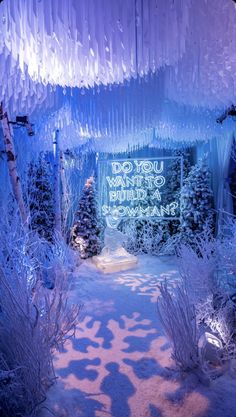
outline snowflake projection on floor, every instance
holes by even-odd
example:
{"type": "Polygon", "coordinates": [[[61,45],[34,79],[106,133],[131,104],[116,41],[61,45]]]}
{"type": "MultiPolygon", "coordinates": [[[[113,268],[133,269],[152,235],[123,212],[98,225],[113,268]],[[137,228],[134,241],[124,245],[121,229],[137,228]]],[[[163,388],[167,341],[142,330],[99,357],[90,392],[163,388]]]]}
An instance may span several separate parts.
{"type": "MultiPolygon", "coordinates": [[[[206,410],[208,402],[201,394],[189,391],[182,392],[180,382],[170,377],[171,373],[166,369],[172,366],[170,346],[158,327],[156,321],[156,305],[149,300],[155,301],[156,295],[152,292],[159,279],[159,284],[168,274],[168,268],[165,264],[165,274],[152,274],[152,267],[149,274],[143,275],[137,271],[132,271],[108,276],[97,273],[94,267],[87,263],[80,267],[79,277],[76,284],[75,291],[78,297],[80,293],[80,286],[83,287],[84,301],[84,311],[74,339],[68,341],[63,351],[56,355],[55,362],[56,372],[62,385],[61,398],[57,397],[53,405],[55,411],[59,412],[59,416],[104,417],[109,414],[115,417],[121,416],[150,417],[157,414],[158,410],[166,412],[167,417],[181,417],[193,410],[196,400],[199,404],[198,412],[206,410]],[[139,286],[129,281],[138,278],[139,286]],[[87,291],[86,295],[86,282],[88,278],[87,291]],[[150,297],[143,297],[144,293],[150,297]]],[[[170,267],[169,278],[174,282],[174,268],[170,267]]],[[[190,414],[195,417],[200,414],[190,414]]]]}
{"type": "Polygon", "coordinates": [[[134,272],[120,275],[116,280],[120,285],[124,285],[130,288],[131,291],[135,291],[142,296],[149,297],[151,302],[156,303],[157,298],[160,294],[159,287],[158,287],[162,282],[167,281],[169,287],[173,287],[177,282],[177,275],[176,270],[170,270],[169,272],[160,274],[161,275],[143,274],[136,273],[134,272]]]}
{"type": "MultiPolygon", "coordinates": [[[[144,410],[146,414],[139,414],[148,417],[152,415],[149,409],[150,395],[154,409],[161,404],[163,409],[167,408],[169,412],[168,417],[182,416],[182,412],[192,408],[195,401],[200,401],[200,408],[204,411],[208,401],[203,401],[201,395],[196,393],[189,393],[180,405],[175,403],[179,401],[175,396],[180,387],[180,383],[169,379],[168,371],[164,368],[171,365],[169,358],[169,348],[164,337],[159,335],[150,320],[142,319],[138,313],[133,313],[132,317],[123,316],[119,317],[122,325],[115,320],[110,319],[107,324],[107,332],[113,335],[109,350],[104,347],[104,337],[99,335],[101,328],[101,323],[88,316],[81,324],[76,334],[76,339],[66,345],[65,351],[58,356],[56,362],[57,373],[64,383],[64,389],[74,391],[74,398],[73,409],[69,412],[80,413],[84,406],[84,402],[93,399],[96,413],[91,415],[98,417],[104,417],[112,411],[112,416],[125,415],[126,410],[133,410],[131,415],[136,417],[135,410],[144,410]],[[85,397],[76,399],[76,389],[83,392],[85,397]],[[171,391],[173,399],[166,397],[171,391]],[[154,358],[158,356],[158,361],[154,358]]],[[[86,414],[79,414],[86,417],[86,414]]]]}

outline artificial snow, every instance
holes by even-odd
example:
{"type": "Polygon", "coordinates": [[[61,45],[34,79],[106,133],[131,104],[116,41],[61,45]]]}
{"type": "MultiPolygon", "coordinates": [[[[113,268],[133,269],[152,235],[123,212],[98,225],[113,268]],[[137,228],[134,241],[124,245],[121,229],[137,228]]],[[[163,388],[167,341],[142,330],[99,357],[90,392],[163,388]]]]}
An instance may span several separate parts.
{"type": "Polygon", "coordinates": [[[71,293],[71,301],[80,301],[83,306],[80,322],[74,338],[67,341],[62,352],[55,354],[55,365],[58,381],[49,392],[49,397],[42,412],[42,417],[53,415],[47,408],[51,409],[58,417],[221,417],[236,417],[236,381],[232,370],[212,381],[209,387],[201,386],[194,375],[186,374],[181,376],[170,368],[174,369],[174,364],[171,358],[171,348],[158,321],[156,304],[159,293],[158,285],[166,279],[169,285],[175,285],[178,281],[178,273],[174,260],[170,257],[153,257],[142,254],[135,269],[119,273],[105,274],[97,270],[90,260],[84,261],[73,275],[73,287],[71,293]]]}

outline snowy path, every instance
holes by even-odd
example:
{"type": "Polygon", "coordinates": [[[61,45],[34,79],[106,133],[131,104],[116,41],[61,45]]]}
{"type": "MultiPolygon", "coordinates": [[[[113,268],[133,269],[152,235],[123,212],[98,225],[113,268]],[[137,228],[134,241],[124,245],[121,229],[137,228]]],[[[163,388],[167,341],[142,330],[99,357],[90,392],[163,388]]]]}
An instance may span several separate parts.
{"type": "Polygon", "coordinates": [[[236,417],[235,380],[230,380],[220,378],[214,382],[210,390],[197,385],[193,378],[186,378],[183,382],[171,379],[165,367],[171,365],[169,346],[158,323],[156,311],[156,302],[158,294],[157,284],[166,278],[171,283],[176,282],[178,275],[174,264],[171,258],[159,258],[141,255],[138,267],[134,270],[107,275],[98,272],[95,267],[88,262],[84,262],[78,269],[71,296],[80,300],[84,305],[80,324],[75,339],[68,341],[63,352],[57,355],[55,364],[59,382],[53,387],[48,405],[61,417],[212,417],[236,417]]]}

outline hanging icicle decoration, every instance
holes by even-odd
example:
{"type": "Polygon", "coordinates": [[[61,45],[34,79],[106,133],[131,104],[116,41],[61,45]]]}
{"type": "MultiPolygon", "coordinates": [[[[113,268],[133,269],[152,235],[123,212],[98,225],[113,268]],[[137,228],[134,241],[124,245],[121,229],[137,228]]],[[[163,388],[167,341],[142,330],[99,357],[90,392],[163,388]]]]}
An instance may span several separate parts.
{"type": "Polygon", "coordinates": [[[163,85],[164,81],[164,74],[161,70],[158,75],[150,74],[144,78],[139,77],[126,82],[122,85],[114,85],[108,89],[101,85],[99,93],[94,93],[93,89],[86,90],[85,94],[81,96],[79,89],[74,89],[73,101],[68,101],[56,111],[40,119],[38,126],[38,136],[42,145],[50,144],[52,133],[56,127],[60,128],[61,134],[61,142],[63,149],[82,146],[89,141],[93,149],[102,150],[109,148],[115,152],[127,149],[128,146],[144,146],[151,142],[157,146],[164,146],[158,142],[172,143],[176,142],[196,144],[203,141],[207,141],[215,137],[223,137],[235,127],[229,119],[222,125],[216,124],[216,118],[220,111],[203,108],[186,106],[164,99],[163,85]],[[153,128],[155,128],[155,138],[153,142],[153,128]]]}
{"type": "Polygon", "coordinates": [[[62,87],[66,96],[68,91],[65,87],[81,88],[81,97],[86,92],[85,88],[92,87],[96,89],[98,85],[121,84],[125,81],[138,76],[145,77],[149,72],[156,73],[162,68],[165,72],[165,93],[167,98],[185,104],[204,105],[214,107],[231,102],[236,88],[235,74],[236,70],[235,50],[236,46],[236,28],[235,24],[236,12],[232,2],[215,1],[213,6],[204,0],[196,2],[189,0],[136,0],[132,1],[88,0],[34,0],[27,2],[20,0],[3,0],[0,9],[0,71],[5,76],[0,88],[0,93],[5,105],[13,114],[21,110],[27,113],[34,111],[37,105],[50,108],[57,102],[58,86],[62,87]]]}

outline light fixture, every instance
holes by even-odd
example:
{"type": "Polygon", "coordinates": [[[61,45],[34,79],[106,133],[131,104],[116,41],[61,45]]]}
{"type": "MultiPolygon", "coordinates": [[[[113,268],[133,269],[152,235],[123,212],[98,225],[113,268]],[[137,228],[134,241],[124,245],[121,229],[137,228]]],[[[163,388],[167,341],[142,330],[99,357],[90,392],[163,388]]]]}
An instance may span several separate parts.
{"type": "Polygon", "coordinates": [[[208,332],[205,332],[205,336],[207,341],[214,346],[220,349],[224,348],[223,347],[221,340],[214,335],[208,332]]]}
{"type": "Polygon", "coordinates": [[[221,351],[223,347],[221,340],[214,335],[208,332],[206,332],[200,337],[198,345],[200,355],[203,360],[208,362],[212,364],[218,365],[221,361],[220,356],[221,351]]]}
{"type": "Polygon", "coordinates": [[[30,123],[28,116],[16,116],[16,120],[14,121],[9,121],[9,125],[10,124],[17,127],[25,127],[27,131],[28,136],[34,136],[35,133],[33,129],[33,125],[34,124],[30,123]]]}
{"type": "Polygon", "coordinates": [[[229,116],[231,116],[235,122],[236,120],[236,106],[235,106],[232,104],[223,114],[216,119],[217,123],[223,124],[221,123],[229,116]]]}

